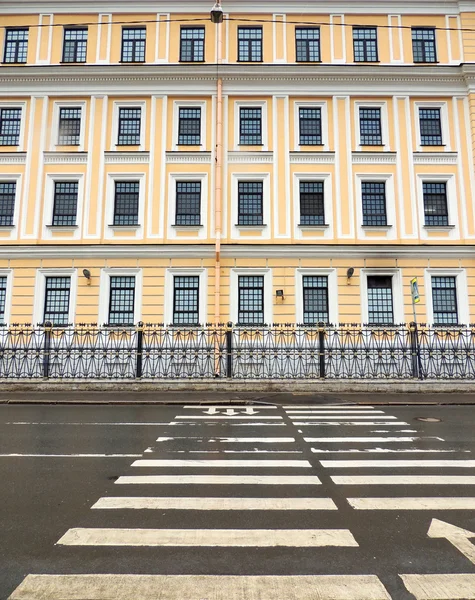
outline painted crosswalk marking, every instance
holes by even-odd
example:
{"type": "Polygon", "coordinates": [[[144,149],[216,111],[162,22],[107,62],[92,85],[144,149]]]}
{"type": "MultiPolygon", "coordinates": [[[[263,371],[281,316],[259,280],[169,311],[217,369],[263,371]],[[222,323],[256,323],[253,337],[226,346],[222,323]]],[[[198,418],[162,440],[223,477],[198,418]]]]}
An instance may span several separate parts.
{"type": "Polygon", "coordinates": [[[404,497],[396,498],[392,497],[374,498],[348,498],[347,501],[355,510],[455,510],[475,510],[475,497],[404,497]]]}
{"type": "Polygon", "coordinates": [[[293,511],[308,510],[312,511],[331,510],[338,510],[334,502],[329,498],[247,498],[233,497],[229,498],[223,497],[216,498],[200,497],[102,497],[91,508],[96,509],[147,509],[200,510],[289,510],[293,511]]]}
{"type": "Polygon", "coordinates": [[[233,405],[221,405],[207,404],[209,405],[202,404],[197,405],[187,405],[183,406],[183,409],[210,410],[208,409],[226,410],[230,409],[243,410],[255,409],[256,410],[277,410],[278,407],[274,405],[233,405]]]}
{"type": "Polygon", "coordinates": [[[180,420],[243,420],[260,420],[264,419],[271,420],[281,420],[284,418],[282,416],[245,415],[216,415],[213,414],[209,415],[179,415],[174,418],[180,420]]]}
{"type": "Polygon", "coordinates": [[[344,420],[344,419],[353,420],[376,420],[380,419],[389,421],[392,420],[397,420],[397,417],[393,416],[383,415],[365,415],[340,414],[336,415],[296,415],[290,416],[291,420],[301,419],[310,420],[335,420],[336,418],[344,420]]]}
{"type": "Polygon", "coordinates": [[[308,421],[294,421],[293,424],[299,426],[374,426],[378,425],[391,426],[408,425],[408,423],[401,421],[368,422],[352,421],[338,421],[332,422],[320,421],[316,422],[308,421]]]}
{"type": "Polygon", "coordinates": [[[376,410],[362,410],[358,411],[350,410],[341,411],[331,410],[290,410],[286,411],[289,416],[302,415],[300,416],[314,415],[318,415],[322,414],[329,415],[369,415],[384,414],[384,411],[376,410]]]}
{"type": "Polygon", "coordinates": [[[413,437],[409,436],[393,437],[389,436],[385,437],[378,437],[373,437],[304,437],[305,442],[345,443],[385,443],[389,442],[394,443],[401,442],[411,442],[426,439],[434,439],[443,441],[443,439],[438,437],[413,437]]]}
{"type": "Polygon", "coordinates": [[[311,448],[311,453],[341,454],[362,453],[366,454],[391,453],[395,454],[414,453],[426,454],[437,453],[470,453],[470,450],[464,450],[460,451],[452,449],[417,449],[411,448],[407,449],[395,448],[386,448],[375,447],[369,448],[354,449],[350,448],[342,449],[331,449],[311,448]]]}
{"type": "Polygon", "coordinates": [[[326,468],[423,468],[475,468],[475,460],[422,460],[412,459],[410,460],[324,460],[320,461],[321,465],[326,468]]]}
{"type": "Polygon", "coordinates": [[[294,443],[296,438],[290,437],[208,437],[208,438],[200,436],[178,436],[176,437],[161,437],[157,438],[156,442],[164,442],[176,440],[197,440],[212,443],[216,442],[223,443],[294,443]]]}
{"type": "Polygon", "coordinates": [[[400,575],[408,591],[418,600],[475,600],[475,573],[467,574],[406,574],[400,575]]]}
{"type": "Polygon", "coordinates": [[[248,475],[175,475],[146,475],[144,476],[123,476],[118,478],[115,482],[115,484],[196,484],[221,485],[320,485],[321,483],[317,476],[270,476],[248,475]]]}
{"type": "Polygon", "coordinates": [[[332,476],[331,478],[335,484],[340,485],[475,485],[475,476],[461,476],[439,475],[378,475],[374,476],[362,475],[363,476],[332,476]]]}
{"type": "Polygon", "coordinates": [[[287,405],[282,407],[286,411],[296,409],[296,408],[301,409],[343,409],[341,410],[350,409],[373,409],[376,407],[367,405],[345,404],[315,404],[311,405],[287,405]]]}
{"type": "Polygon", "coordinates": [[[132,462],[132,467],[154,467],[193,468],[310,468],[313,466],[306,460],[282,460],[278,459],[270,460],[232,460],[234,459],[221,460],[217,459],[209,460],[196,459],[190,460],[171,459],[171,460],[164,459],[154,460],[143,459],[132,462]]]}

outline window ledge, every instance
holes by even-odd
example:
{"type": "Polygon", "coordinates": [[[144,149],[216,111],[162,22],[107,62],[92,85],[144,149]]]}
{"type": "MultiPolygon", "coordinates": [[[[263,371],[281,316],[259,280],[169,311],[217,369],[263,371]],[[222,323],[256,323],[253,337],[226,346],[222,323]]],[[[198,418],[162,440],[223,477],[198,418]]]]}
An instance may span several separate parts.
{"type": "Polygon", "coordinates": [[[424,225],[423,228],[428,230],[435,231],[449,231],[455,229],[455,225],[424,225]]]}
{"type": "Polygon", "coordinates": [[[202,224],[192,225],[180,225],[172,224],[171,227],[177,231],[189,231],[195,229],[200,229],[204,227],[202,224]]]}
{"type": "Polygon", "coordinates": [[[141,226],[140,224],[132,225],[118,225],[110,224],[108,227],[112,229],[122,230],[126,230],[128,229],[133,230],[137,230],[141,228],[141,226]]]}
{"type": "Polygon", "coordinates": [[[10,231],[15,229],[15,225],[0,225],[0,230],[3,231],[10,231]]]}
{"type": "Polygon", "coordinates": [[[361,225],[362,229],[370,231],[374,231],[389,230],[393,227],[392,226],[387,224],[385,225],[361,225]]]}
{"type": "Polygon", "coordinates": [[[424,148],[444,148],[448,145],[444,144],[425,144],[421,143],[420,146],[424,148]]]}
{"type": "Polygon", "coordinates": [[[73,231],[79,229],[78,225],[57,225],[49,224],[51,225],[46,225],[47,230],[48,229],[60,231],[67,231],[71,230],[73,231]]]}
{"type": "Polygon", "coordinates": [[[312,225],[300,224],[296,226],[299,227],[297,228],[304,230],[308,229],[309,230],[324,230],[329,228],[329,224],[320,224],[312,225]]]}

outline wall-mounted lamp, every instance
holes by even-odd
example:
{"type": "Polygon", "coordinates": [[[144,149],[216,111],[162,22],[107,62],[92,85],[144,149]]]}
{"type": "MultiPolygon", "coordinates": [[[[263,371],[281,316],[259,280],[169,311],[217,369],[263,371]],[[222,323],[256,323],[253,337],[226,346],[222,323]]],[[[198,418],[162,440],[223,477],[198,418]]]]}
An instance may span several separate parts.
{"type": "Polygon", "coordinates": [[[276,290],[276,298],[281,298],[283,302],[284,300],[284,290],[280,289],[278,290],[276,290]]]}
{"type": "Polygon", "coordinates": [[[212,9],[210,13],[211,21],[215,24],[219,24],[223,22],[223,17],[224,15],[223,10],[219,1],[217,1],[212,9]]]}
{"type": "Polygon", "coordinates": [[[355,269],[353,267],[349,267],[347,271],[347,282],[348,286],[350,284],[350,280],[354,273],[355,269]]]}
{"type": "Polygon", "coordinates": [[[87,280],[87,284],[90,285],[91,283],[91,272],[87,269],[83,269],[83,274],[84,276],[87,280]]]}

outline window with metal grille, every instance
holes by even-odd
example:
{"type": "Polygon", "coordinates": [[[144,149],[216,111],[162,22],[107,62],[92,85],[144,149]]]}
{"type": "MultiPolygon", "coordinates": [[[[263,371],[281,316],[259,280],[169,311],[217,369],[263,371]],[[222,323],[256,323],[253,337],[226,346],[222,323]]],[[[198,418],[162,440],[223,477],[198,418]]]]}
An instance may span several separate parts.
{"type": "Polygon", "coordinates": [[[389,325],[394,323],[393,305],[392,276],[369,276],[367,279],[368,303],[368,320],[370,325],[389,325]]]}
{"type": "Polygon", "coordinates": [[[246,107],[240,107],[240,136],[239,145],[262,145],[262,108],[258,107],[254,107],[250,108],[246,107]]]}
{"type": "Polygon", "coordinates": [[[45,277],[44,321],[49,322],[56,326],[61,325],[68,325],[69,321],[69,307],[70,301],[71,277],[52,277],[45,277]]]}
{"type": "Polygon", "coordinates": [[[242,181],[238,183],[238,225],[263,225],[263,182],[259,181],[242,181]]]}
{"type": "Polygon", "coordinates": [[[86,62],[88,30],[87,28],[64,28],[63,55],[63,62],[68,63],[79,63],[86,62]]]}
{"type": "Polygon", "coordinates": [[[295,31],[296,39],[296,62],[320,62],[320,29],[315,27],[309,28],[297,27],[295,31]]]}
{"type": "Polygon", "coordinates": [[[457,290],[456,287],[456,277],[452,276],[434,276],[431,278],[432,290],[433,316],[434,324],[439,325],[452,325],[458,323],[457,290]]]}
{"type": "Polygon", "coordinates": [[[180,34],[180,61],[185,62],[204,62],[205,29],[204,27],[181,27],[180,34]]]}
{"type": "Polygon", "coordinates": [[[318,107],[300,107],[299,112],[299,145],[322,145],[322,132],[321,109],[318,107]]]}
{"type": "Polygon", "coordinates": [[[441,113],[440,108],[420,108],[419,113],[421,144],[422,145],[442,145],[441,113]]]}
{"type": "Polygon", "coordinates": [[[176,181],[176,212],[175,225],[200,225],[201,219],[201,181],[176,181]]]}
{"type": "Polygon", "coordinates": [[[363,223],[364,226],[387,226],[386,198],[386,186],[385,182],[376,182],[364,181],[362,184],[362,201],[363,223]]]}
{"type": "Polygon", "coordinates": [[[199,276],[174,276],[174,293],[173,316],[173,324],[194,325],[199,324],[199,276]]]}
{"type": "Polygon", "coordinates": [[[139,191],[139,182],[135,181],[115,181],[115,192],[114,215],[113,225],[138,225],[139,191]]]}
{"type": "Polygon", "coordinates": [[[360,145],[369,145],[373,146],[382,145],[381,108],[365,108],[361,107],[359,111],[360,123],[360,145]]]}
{"type": "Polygon", "coordinates": [[[264,323],[264,276],[238,276],[238,324],[249,324],[258,325],[264,323]]]}
{"type": "Polygon", "coordinates": [[[122,28],[122,54],[121,58],[122,62],[145,62],[146,29],[144,28],[122,28]]]}
{"type": "Polygon", "coordinates": [[[300,181],[300,225],[325,225],[324,202],[324,186],[323,182],[313,181],[300,181]]]}
{"type": "Polygon", "coordinates": [[[19,144],[21,125],[21,108],[4,108],[0,110],[0,146],[18,146],[19,144]]]}
{"type": "Polygon", "coordinates": [[[238,27],[238,61],[243,62],[262,62],[262,27],[238,27]]]}
{"type": "Polygon", "coordinates": [[[7,277],[3,275],[0,279],[0,322],[4,323],[5,321],[6,298],[7,290],[7,277]]]}
{"type": "Polygon", "coordinates": [[[111,325],[134,325],[135,296],[135,276],[110,276],[109,318],[108,323],[111,325]]]}
{"type": "Polygon", "coordinates": [[[16,182],[9,181],[5,182],[0,182],[0,226],[12,226],[13,222],[16,191],[16,182]]]}
{"type": "Polygon", "coordinates": [[[320,322],[329,323],[328,286],[328,276],[303,276],[303,318],[305,324],[316,324],[320,322]]]}
{"type": "Polygon", "coordinates": [[[377,29],[374,27],[365,28],[359,27],[353,27],[353,34],[354,56],[354,62],[378,62],[377,36],[377,29]]]}
{"type": "Polygon", "coordinates": [[[447,191],[447,186],[446,182],[423,182],[423,196],[425,219],[425,226],[449,226],[448,214],[447,191]]]}
{"type": "Polygon", "coordinates": [[[437,62],[435,29],[431,28],[412,28],[413,61],[418,62],[432,63],[437,62]]]}
{"type": "Polygon", "coordinates": [[[120,107],[119,110],[118,137],[117,145],[140,145],[141,129],[141,108],[120,107]]]}
{"type": "Polygon", "coordinates": [[[178,139],[178,145],[201,145],[201,107],[179,107],[179,114],[178,139]]]}
{"type": "Polygon", "coordinates": [[[7,29],[6,32],[4,54],[4,63],[27,63],[28,39],[29,30],[27,29],[7,29]]]}
{"type": "Polygon", "coordinates": [[[57,226],[76,226],[78,193],[78,182],[74,181],[62,181],[60,182],[55,182],[53,214],[52,225],[57,226]]]}
{"type": "Polygon", "coordinates": [[[82,112],[81,108],[77,108],[61,107],[59,113],[58,144],[59,145],[66,145],[75,146],[80,144],[81,122],[81,118],[82,112]]]}

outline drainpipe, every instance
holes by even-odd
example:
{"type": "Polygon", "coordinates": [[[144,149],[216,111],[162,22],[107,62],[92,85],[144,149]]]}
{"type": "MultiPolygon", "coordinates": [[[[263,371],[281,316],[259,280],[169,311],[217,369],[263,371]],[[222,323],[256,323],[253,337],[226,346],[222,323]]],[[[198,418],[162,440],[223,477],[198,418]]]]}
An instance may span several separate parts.
{"type": "Polygon", "coordinates": [[[212,19],[217,25],[217,95],[216,118],[216,146],[215,169],[215,305],[214,310],[215,326],[221,321],[220,309],[220,260],[221,244],[222,222],[222,198],[223,178],[222,171],[223,149],[223,84],[222,77],[219,76],[219,65],[222,64],[222,11],[220,2],[217,2],[214,10],[221,11],[221,17],[214,21],[212,13],[212,19]]]}

